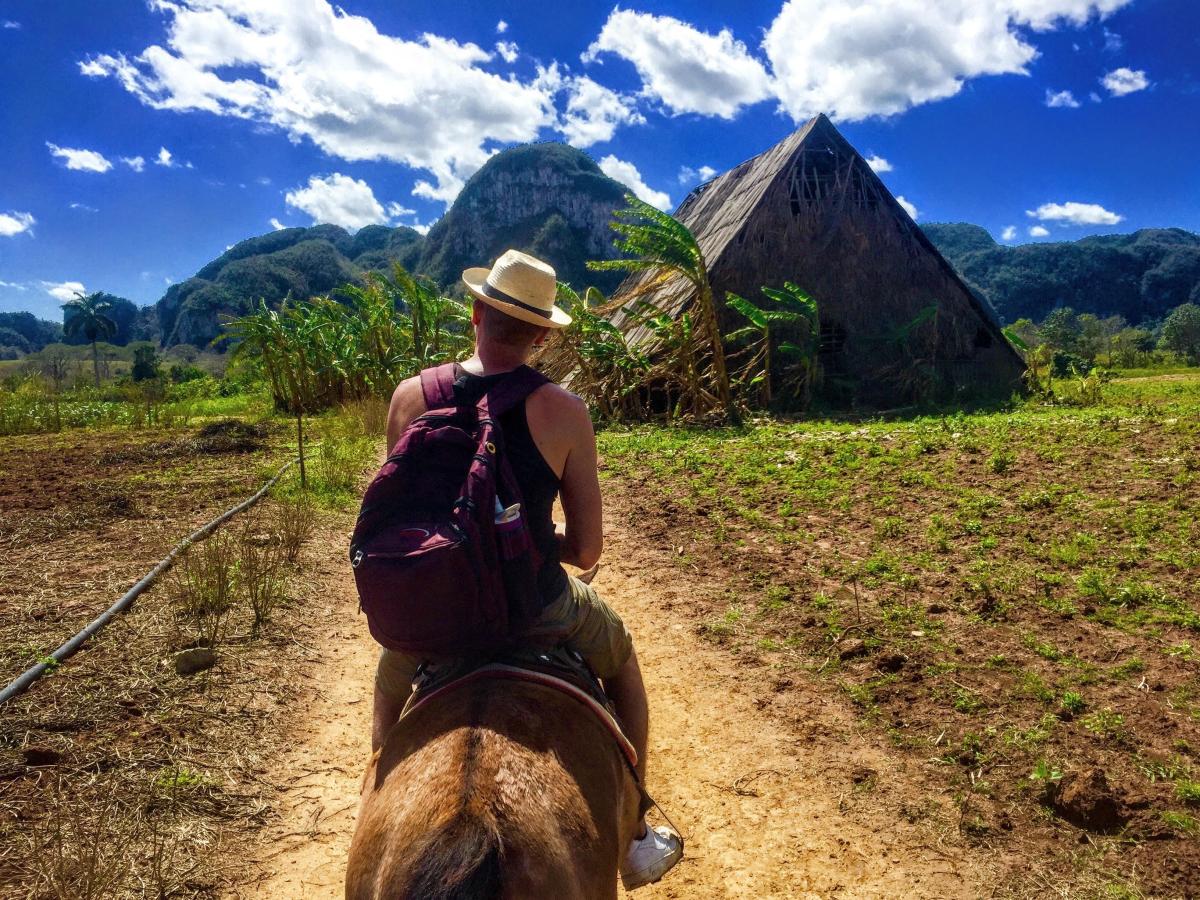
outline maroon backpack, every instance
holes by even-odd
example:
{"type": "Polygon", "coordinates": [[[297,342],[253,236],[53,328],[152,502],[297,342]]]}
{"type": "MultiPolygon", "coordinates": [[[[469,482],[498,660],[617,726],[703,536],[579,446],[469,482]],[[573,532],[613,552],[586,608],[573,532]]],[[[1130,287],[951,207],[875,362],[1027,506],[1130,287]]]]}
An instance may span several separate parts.
{"type": "Polygon", "coordinates": [[[461,656],[496,652],[511,646],[541,607],[535,578],[541,561],[529,534],[520,491],[505,454],[498,418],[549,380],[526,365],[498,379],[477,402],[460,405],[455,398],[455,365],[447,364],[419,373],[427,411],[410,424],[367,489],[351,540],[350,555],[361,606],[373,637],[385,647],[407,653],[434,656],[461,656]],[[519,516],[513,517],[512,505],[520,503],[519,516]]]}

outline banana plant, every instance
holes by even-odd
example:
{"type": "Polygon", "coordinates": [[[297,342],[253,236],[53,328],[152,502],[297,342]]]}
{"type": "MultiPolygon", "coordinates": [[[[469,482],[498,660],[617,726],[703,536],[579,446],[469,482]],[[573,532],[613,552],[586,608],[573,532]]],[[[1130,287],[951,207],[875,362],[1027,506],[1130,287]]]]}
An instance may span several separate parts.
{"type": "Polygon", "coordinates": [[[785,282],[783,289],[764,287],[760,290],[772,304],[769,308],[763,308],[734,293],[727,293],[726,303],[747,320],[748,324],[726,335],[731,342],[747,341],[750,358],[744,366],[740,380],[748,389],[759,389],[762,406],[770,407],[776,398],[773,389],[773,373],[779,372],[783,379],[782,383],[807,405],[816,376],[819,345],[819,320],[817,302],[792,282],[785,282]]]}
{"type": "Polygon", "coordinates": [[[559,282],[556,301],[573,317],[571,324],[556,333],[546,348],[545,358],[556,361],[553,376],[569,379],[571,387],[601,419],[639,417],[643,414],[642,397],[645,373],[650,369],[650,361],[644,353],[629,344],[625,334],[597,310],[605,305],[604,295],[594,287],[589,287],[581,297],[569,284],[559,282]]]}
{"type": "MultiPolygon", "coordinates": [[[[704,407],[723,409],[730,424],[736,424],[741,420],[733,399],[716,309],[704,255],[694,236],[687,227],[673,217],[627,193],[625,208],[616,211],[610,227],[620,235],[616,245],[628,258],[587,262],[589,268],[598,271],[621,271],[649,274],[650,280],[641,293],[648,293],[678,277],[687,281],[694,291],[691,308],[695,310],[694,320],[686,329],[708,359],[708,366],[701,377],[686,379],[693,396],[686,403],[699,413],[708,412],[704,407]],[[696,389],[706,381],[712,388],[696,389]]],[[[689,353],[694,360],[698,355],[693,349],[689,353]]]]}

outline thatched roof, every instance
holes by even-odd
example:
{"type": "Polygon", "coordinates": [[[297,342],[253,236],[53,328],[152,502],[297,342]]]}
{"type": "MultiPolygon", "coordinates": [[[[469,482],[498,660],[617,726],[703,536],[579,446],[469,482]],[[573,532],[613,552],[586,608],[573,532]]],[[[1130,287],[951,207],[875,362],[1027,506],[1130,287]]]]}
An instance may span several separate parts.
{"type": "MultiPolygon", "coordinates": [[[[749,218],[767,190],[786,167],[818,120],[814,119],[765,152],[748,160],[692,190],[672,214],[694,234],[710,270],[749,218]]],[[[615,302],[626,296],[643,296],[669,315],[678,314],[691,297],[692,286],[680,278],[663,286],[650,295],[641,293],[653,276],[647,272],[629,276],[612,297],[615,302]]],[[[635,327],[629,331],[629,340],[635,345],[649,337],[646,327],[635,327]]],[[[621,327],[626,319],[623,309],[618,309],[613,317],[614,323],[621,327]]]]}

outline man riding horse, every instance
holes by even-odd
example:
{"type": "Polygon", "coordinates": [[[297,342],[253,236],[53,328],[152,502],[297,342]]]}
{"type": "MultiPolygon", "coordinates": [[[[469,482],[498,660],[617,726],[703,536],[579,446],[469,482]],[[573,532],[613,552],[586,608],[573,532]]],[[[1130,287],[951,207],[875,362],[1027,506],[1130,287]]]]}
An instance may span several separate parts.
{"type": "MultiPolygon", "coordinates": [[[[594,571],[602,551],[602,514],[595,435],[585,402],[558,385],[546,381],[496,417],[503,437],[503,451],[520,491],[521,508],[540,566],[536,572],[537,612],[523,629],[521,643],[536,647],[564,645],[580,655],[599,679],[636,754],[638,775],[644,779],[648,725],[647,699],[632,639],[622,620],[585,580],[568,574],[563,565],[594,571]],[[551,514],[556,499],[560,499],[566,523],[556,525],[551,514]]],[[[557,278],[549,264],[510,249],[490,268],[473,268],[463,272],[463,280],[473,296],[472,322],[476,338],[475,355],[452,370],[454,403],[470,405],[525,369],[535,348],[540,347],[552,331],[570,324],[571,318],[554,305],[557,278]]],[[[383,749],[409,700],[414,679],[427,657],[385,648],[379,660],[374,695],[372,750],[383,749]]],[[[682,841],[670,827],[649,828],[641,817],[619,868],[627,890],[659,880],[682,856],[682,841]]],[[[423,386],[420,375],[401,382],[392,396],[387,422],[388,447],[391,451],[414,422],[429,411],[428,372],[423,386]]]]}

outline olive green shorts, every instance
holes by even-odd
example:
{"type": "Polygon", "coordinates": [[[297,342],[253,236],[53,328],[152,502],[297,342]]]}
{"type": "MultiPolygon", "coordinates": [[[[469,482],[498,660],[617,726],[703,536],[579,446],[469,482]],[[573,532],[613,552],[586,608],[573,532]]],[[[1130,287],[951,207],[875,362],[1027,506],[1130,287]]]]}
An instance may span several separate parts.
{"type": "MultiPolygon", "coordinates": [[[[633,651],[632,637],[620,617],[601,599],[593,588],[573,576],[568,576],[568,586],[558,598],[547,606],[527,632],[527,643],[533,646],[552,646],[566,644],[583,656],[596,674],[602,678],[611,678],[622,668],[633,651]]],[[[384,649],[380,655],[375,685],[385,696],[398,703],[406,701],[411,691],[411,685],[423,658],[400,652],[384,649]]]]}

